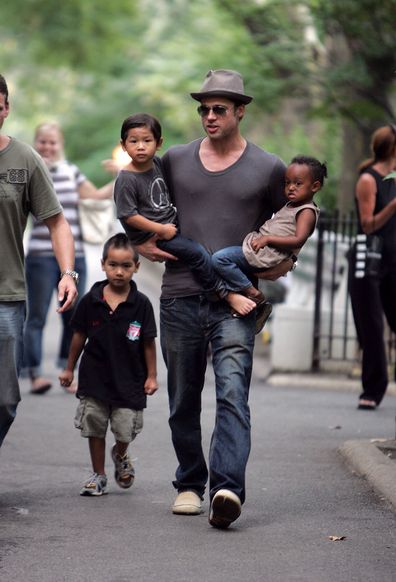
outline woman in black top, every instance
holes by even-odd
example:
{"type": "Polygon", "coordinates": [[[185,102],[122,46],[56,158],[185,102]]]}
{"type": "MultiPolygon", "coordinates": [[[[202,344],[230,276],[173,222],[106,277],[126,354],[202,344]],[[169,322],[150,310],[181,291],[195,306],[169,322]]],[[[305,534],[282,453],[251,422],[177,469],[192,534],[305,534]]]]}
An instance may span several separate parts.
{"type": "Polygon", "coordinates": [[[374,234],[381,238],[382,246],[382,256],[377,274],[359,271],[354,263],[350,271],[350,293],[354,318],[360,345],[362,349],[362,380],[363,392],[360,397],[358,408],[373,410],[379,405],[385,393],[388,384],[387,361],[384,340],[384,313],[392,332],[396,331],[396,179],[384,179],[396,167],[396,126],[388,125],[378,129],[373,133],[371,145],[373,156],[360,165],[360,176],[357,182],[355,194],[359,225],[358,233],[369,235],[374,234]]]}

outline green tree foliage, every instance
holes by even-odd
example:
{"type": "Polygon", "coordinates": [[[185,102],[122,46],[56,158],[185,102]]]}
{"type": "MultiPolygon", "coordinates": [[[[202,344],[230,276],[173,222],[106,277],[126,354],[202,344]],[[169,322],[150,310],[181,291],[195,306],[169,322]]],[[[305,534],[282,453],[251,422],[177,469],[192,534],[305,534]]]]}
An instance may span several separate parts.
{"type": "Polygon", "coordinates": [[[192,139],[201,134],[200,122],[189,94],[199,87],[206,72],[213,68],[234,68],[243,73],[247,90],[255,97],[243,122],[243,129],[248,138],[288,161],[296,153],[311,153],[329,162],[330,178],[323,192],[327,206],[335,203],[338,176],[354,175],[354,163],[350,154],[360,155],[371,126],[393,118],[395,39],[393,28],[396,0],[383,0],[380,4],[362,0],[243,0],[112,0],[72,0],[61,5],[55,0],[15,0],[2,3],[0,10],[1,68],[10,83],[13,113],[6,122],[14,134],[30,142],[35,124],[48,119],[57,119],[65,129],[67,154],[95,181],[103,182],[106,177],[101,171],[99,160],[109,156],[119,137],[119,128],[123,118],[133,112],[145,110],[159,117],[164,129],[164,150],[172,144],[192,139]]]}
{"type": "Polygon", "coordinates": [[[12,38],[24,48],[24,52],[36,62],[56,67],[63,65],[74,69],[97,70],[114,70],[117,62],[113,55],[129,46],[125,41],[131,29],[130,23],[133,23],[137,13],[135,0],[116,0],[112,3],[105,0],[69,0],[61,4],[53,0],[14,0],[2,3],[0,28],[2,36],[12,38]]]}
{"type": "Polygon", "coordinates": [[[219,4],[245,25],[255,43],[258,51],[254,77],[264,80],[269,72],[270,82],[275,82],[280,95],[300,96],[311,92],[311,87],[315,84],[322,89],[322,113],[335,113],[347,116],[363,129],[368,127],[371,132],[374,123],[396,119],[392,99],[395,87],[396,65],[396,39],[395,28],[396,0],[384,0],[376,4],[369,0],[305,0],[245,0],[242,4],[230,0],[217,0],[219,4]]]}
{"type": "Polygon", "coordinates": [[[323,89],[322,111],[333,113],[341,118],[342,142],[338,205],[342,213],[353,207],[353,195],[358,163],[368,155],[371,134],[379,126],[395,121],[396,37],[394,28],[396,9],[396,0],[384,0],[378,3],[367,0],[333,0],[329,3],[324,0],[312,0],[310,4],[317,26],[322,32],[322,37],[326,50],[326,60],[320,72],[320,78],[323,89]]]}
{"type": "Polygon", "coordinates": [[[334,110],[349,118],[366,133],[370,133],[380,123],[396,120],[393,100],[396,75],[396,36],[395,32],[396,0],[384,0],[377,3],[370,0],[333,0],[329,3],[325,0],[313,0],[310,4],[317,23],[323,32],[323,41],[328,44],[328,54],[323,81],[326,91],[325,95],[327,103],[334,110]]]}
{"type": "Polygon", "coordinates": [[[306,25],[305,13],[301,3],[294,0],[269,0],[265,1],[249,0],[242,2],[236,2],[232,0],[217,0],[218,5],[232,14],[235,20],[243,23],[249,32],[255,45],[255,58],[250,64],[246,77],[247,83],[254,88],[257,98],[267,111],[276,110],[279,105],[279,99],[285,97],[306,97],[306,82],[309,65],[311,58],[309,45],[304,40],[306,25]]]}
{"type": "Polygon", "coordinates": [[[242,3],[237,3],[232,0],[217,0],[219,5],[226,9],[246,27],[257,46],[257,59],[253,76],[264,81],[267,72],[271,80],[277,79],[273,87],[279,96],[305,97],[305,114],[323,119],[332,117],[339,119],[342,136],[340,167],[339,208],[346,211],[351,205],[357,162],[363,155],[367,155],[370,135],[375,128],[395,120],[396,37],[394,27],[396,11],[396,0],[386,0],[376,3],[371,0],[301,0],[246,0],[242,3]]]}

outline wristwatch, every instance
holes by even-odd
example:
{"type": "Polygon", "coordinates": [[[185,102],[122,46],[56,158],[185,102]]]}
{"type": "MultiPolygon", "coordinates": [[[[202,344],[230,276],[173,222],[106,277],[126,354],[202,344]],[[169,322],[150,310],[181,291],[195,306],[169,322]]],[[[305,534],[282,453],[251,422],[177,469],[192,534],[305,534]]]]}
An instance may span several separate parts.
{"type": "Polygon", "coordinates": [[[65,270],[61,272],[60,278],[63,278],[63,276],[68,275],[72,277],[75,282],[76,286],[78,284],[79,276],[79,275],[76,271],[69,269],[65,269],[65,270]]]}

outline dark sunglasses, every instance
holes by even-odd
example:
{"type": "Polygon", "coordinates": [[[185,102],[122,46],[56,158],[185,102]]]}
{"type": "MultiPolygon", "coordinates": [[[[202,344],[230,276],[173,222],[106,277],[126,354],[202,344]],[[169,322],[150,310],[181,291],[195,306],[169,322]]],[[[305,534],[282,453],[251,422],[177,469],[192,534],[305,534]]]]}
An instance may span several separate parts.
{"type": "Polygon", "coordinates": [[[197,111],[201,117],[205,117],[209,115],[210,111],[212,111],[214,115],[219,116],[225,116],[228,110],[228,107],[221,105],[215,105],[211,107],[204,105],[200,105],[197,109],[197,111]]]}

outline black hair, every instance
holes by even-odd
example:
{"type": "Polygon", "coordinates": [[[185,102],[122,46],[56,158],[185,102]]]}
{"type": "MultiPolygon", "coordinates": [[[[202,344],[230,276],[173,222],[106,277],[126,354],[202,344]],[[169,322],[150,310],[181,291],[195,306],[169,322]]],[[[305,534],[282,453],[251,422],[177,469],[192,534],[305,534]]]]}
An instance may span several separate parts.
{"type": "Polygon", "coordinates": [[[297,155],[292,159],[290,163],[293,164],[306,165],[309,167],[313,181],[319,181],[322,187],[323,186],[324,180],[327,176],[327,166],[326,162],[321,163],[320,161],[315,158],[308,156],[301,155],[297,155]]]}
{"type": "Polygon", "coordinates": [[[117,233],[108,239],[105,243],[103,248],[102,259],[104,262],[108,257],[109,248],[113,247],[117,249],[130,249],[133,253],[133,260],[136,264],[139,260],[139,255],[134,246],[125,233],[117,233]]]}
{"type": "Polygon", "coordinates": [[[8,88],[5,78],[0,74],[0,94],[3,94],[5,97],[5,104],[8,105],[8,101],[9,97],[8,88]]]}
{"type": "Polygon", "coordinates": [[[142,127],[147,127],[152,133],[157,144],[158,144],[161,139],[162,135],[162,130],[161,126],[159,122],[155,117],[145,113],[137,113],[126,118],[123,122],[121,129],[121,141],[125,144],[129,130],[133,128],[142,127]]]}

